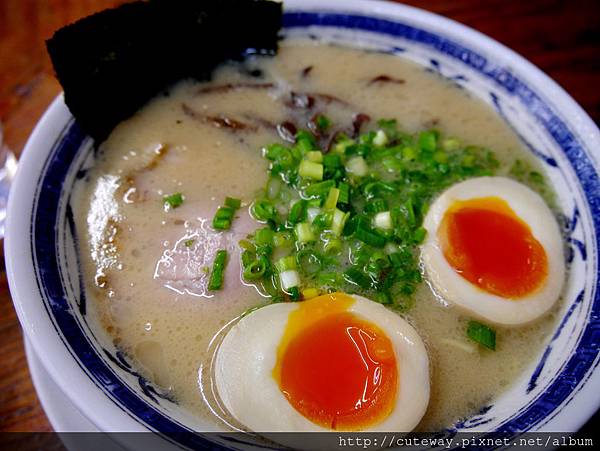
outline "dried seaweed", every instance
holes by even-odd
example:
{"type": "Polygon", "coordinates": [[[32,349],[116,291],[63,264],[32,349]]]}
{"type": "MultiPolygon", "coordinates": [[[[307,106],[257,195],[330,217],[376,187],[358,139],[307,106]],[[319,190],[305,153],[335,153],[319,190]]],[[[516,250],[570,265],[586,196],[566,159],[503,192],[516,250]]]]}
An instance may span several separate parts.
{"type": "Polygon", "coordinates": [[[65,101],[80,125],[98,143],[105,139],[116,125],[133,114],[151,98],[178,80],[188,77],[209,81],[213,69],[222,61],[243,59],[248,49],[263,54],[274,54],[277,48],[282,12],[280,3],[258,0],[220,0],[216,3],[190,0],[150,0],[130,3],[92,15],[57,31],[47,42],[47,47],[58,78],[65,92],[65,101]]]}

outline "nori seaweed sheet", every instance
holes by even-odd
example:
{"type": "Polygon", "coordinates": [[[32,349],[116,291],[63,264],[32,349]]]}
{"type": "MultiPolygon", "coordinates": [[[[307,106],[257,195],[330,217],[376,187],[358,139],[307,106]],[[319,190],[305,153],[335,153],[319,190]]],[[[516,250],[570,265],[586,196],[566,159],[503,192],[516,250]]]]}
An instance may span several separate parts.
{"type": "Polygon", "coordinates": [[[65,92],[65,102],[80,125],[98,144],[103,141],[117,124],[132,115],[151,98],[178,80],[189,77],[205,80],[209,79],[214,68],[225,60],[240,60],[249,52],[273,54],[277,51],[278,35],[282,19],[282,7],[280,3],[261,0],[151,0],[133,2],[89,16],[59,30],[46,43],[57,77],[65,92]]]}

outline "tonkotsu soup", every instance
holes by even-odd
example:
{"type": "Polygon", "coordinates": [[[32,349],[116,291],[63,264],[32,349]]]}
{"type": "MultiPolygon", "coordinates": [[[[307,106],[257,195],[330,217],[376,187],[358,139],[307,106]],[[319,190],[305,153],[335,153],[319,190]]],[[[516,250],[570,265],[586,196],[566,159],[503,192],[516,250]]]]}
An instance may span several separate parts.
{"type": "MultiPolygon", "coordinates": [[[[243,421],[218,408],[213,397],[203,396],[200,389],[212,394],[215,352],[226,333],[247,310],[272,302],[274,293],[254,280],[244,280],[245,262],[240,261],[242,240],[244,247],[256,242],[255,230],[269,226],[249,214],[249,206],[273,190],[273,160],[266,158],[263,148],[275,142],[290,149],[296,130],[312,130],[322,154],[313,149],[306,168],[318,168],[324,155],[335,153],[335,141],[341,132],[327,141],[327,133],[341,130],[348,139],[371,139],[371,147],[391,150],[390,134],[377,133],[379,119],[396,119],[402,138],[434,128],[451,154],[459,143],[493,151],[493,174],[477,175],[511,176],[539,191],[551,203],[552,191],[542,183],[536,184],[543,175],[514,133],[489,107],[435,73],[397,57],[362,50],[292,40],[283,41],[276,57],[254,57],[242,63],[222,64],[210,82],[182,81],[152,100],[132,117],[118,126],[101,146],[94,165],[75,189],[82,269],[92,316],[114,341],[115,344],[150,382],[191,413],[221,429],[243,428],[243,421]],[[215,230],[213,219],[227,197],[242,200],[233,217],[223,216],[226,230],[215,230]],[[208,289],[218,249],[228,251],[220,289],[208,289]]],[[[506,327],[469,312],[446,298],[419,262],[420,243],[425,237],[417,237],[411,248],[418,273],[403,296],[403,305],[388,303],[374,285],[363,290],[347,277],[342,282],[349,290],[328,290],[329,285],[316,282],[321,274],[285,287],[289,296],[303,298],[334,291],[353,291],[387,307],[412,325],[425,344],[429,360],[430,395],[427,409],[416,430],[437,431],[473,414],[509,387],[528,365],[534,362],[555,324],[557,303],[546,313],[525,325],[506,327]],[[496,335],[495,351],[466,335],[472,320],[496,335]]],[[[390,237],[385,206],[373,213],[375,236],[390,237]]],[[[347,160],[345,171],[357,182],[353,189],[358,194],[361,151],[347,160]]],[[[394,161],[381,156],[385,183],[396,183],[394,161]]],[[[385,256],[404,248],[400,239],[382,242],[379,251],[385,256]]],[[[284,206],[292,204],[295,196],[273,203],[276,216],[290,214],[284,206]]],[[[442,171],[447,157],[433,150],[433,164],[442,171]]],[[[412,158],[405,146],[392,147],[402,154],[397,167],[412,158]]],[[[300,230],[293,225],[284,233],[298,244],[300,230]]],[[[343,252],[348,252],[344,236],[338,239],[343,252]]],[[[439,192],[423,203],[423,213],[439,192]]],[[[350,209],[355,212],[364,206],[356,204],[350,209]]],[[[286,266],[282,271],[302,271],[286,266]]],[[[272,262],[286,255],[272,255],[272,262]]]]}

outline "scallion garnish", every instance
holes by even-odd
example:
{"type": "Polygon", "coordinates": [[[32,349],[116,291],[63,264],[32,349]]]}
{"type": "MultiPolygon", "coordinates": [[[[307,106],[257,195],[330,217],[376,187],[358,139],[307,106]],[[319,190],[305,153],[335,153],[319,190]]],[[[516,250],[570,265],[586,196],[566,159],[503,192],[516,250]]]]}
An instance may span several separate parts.
{"type": "Polygon", "coordinates": [[[224,275],[225,265],[226,267],[227,251],[225,250],[218,250],[215,256],[211,273],[208,285],[208,290],[213,291],[221,289],[223,285],[224,275]]]}
{"type": "Polygon", "coordinates": [[[297,268],[296,259],[294,255],[291,255],[286,257],[281,257],[283,258],[279,259],[275,265],[276,269],[280,272],[284,272],[290,270],[294,270],[297,268]]]}
{"type": "Polygon", "coordinates": [[[332,187],[335,187],[335,181],[331,180],[327,180],[319,183],[315,183],[308,186],[305,190],[305,194],[307,197],[320,196],[327,194],[332,187]]]}
{"type": "Polygon", "coordinates": [[[225,202],[225,206],[229,207],[235,210],[239,209],[241,206],[241,200],[236,198],[226,197],[225,202]]]}
{"type": "Polygon", "coordinates": [[[290,288],[289,287],[288,292],[289,296],[292,301],[296,301],[300,300],[301,296],[298,286],[295,286],[290,288]]]}
{"type": "Polygon", "coordinates": [[[298,272],[294,269],[290,269],[282,272],[280,272],[280,278],[282,287],[284,291],[288,291],[292,288],[296,287],[297,288],[300,284],[300,276],[298,272]]]}
{"type": "Polygon", "coordinates": [[[340,191],[338,188],[331,188],[329,191],[328,195],[323,206],[324,208],[329,210],[335,208],[339,199],[340,191]]]}
{"type": "Polygon", "coordinates": [[[323,132],[327,130],[331,125],[331,120],[325,116],[321,114],[315,118],[315,123],[319,130],[319,131],[323,132]]]}
{"type": "Polygon", "coordinates": [[[309,299],[315,297],[319,295],[319,290],[316,288],[305,288],[307,289],[303,289],[301,293],[303,299],[309,299]]]}
{"type": "Polygon", "coordinates": [[[359,226],[354,233],[354,236],[359,240],[365,243],[374,247],[379,248],[383,247],[387,241],[385,237],[378,232],[372,229],[368,228],[364,226],[359,226]]]}
{"type": "Polygon", "coordinates": [[[371,287],[372,282],[370,278],[366,276],[364,272],[358,268],[354,267],[349,267],[344,273],[344,277],[349,283],[357,285],[363,289],[367,289],[371,287]]]}
{"type": "Polygon", "coordinates": [[[184,200],[182,193],[178,192],[175,193],[170,195],[168,195],[164,196],[163,199],[164,207],[166,211],[176,208],[182,205],[184,200]]]}
{"type": "Polygon", "coordinates": [[[267,200],[263,199],[254,202],[251,207],[251,213],[257,220],[262,221],[266,221],[274,219],[277,213],[275,208],[271,202],[267,200]]]}
{"type": "Polygon", "coordinates": [[[350,200],[350,185],[346,183],[342,182],[340,182],[338,186],[339,192],[338,203],[343,204],[349,204],[350,200]]]}
{"type": "Polygon", "coordinates": [[[295,202],[291,209],[289,214],[288,219],[291,224],[296,224],[305,220],[307,216],[307,202],[304,200],[300,200],[295,202]]]}
{"type": "Polygon", "coordinates": [[[358,177],[363,177],[367,175],[369,169],[366,162],[362,156],[352,157],[347,163],[346,166],[346,171],[351,174],[358,177]]]}
{"type": "Polygon", "coordinates": [[[496,332],[488,326],[473,320],[468,322],[467,332],[467,336],[472,340],[492,350],[496,350],[496,332]]]}
{"type": "Polygon", "coordinates": [[[212,225],[214,229],[221,230],[226,230],[230,228],[234,217],[235,211],[233,208],[227,207],[219,207],[213,219],[212,225]]]}
{"type": "Polygon", "coordinates": [[[227,197],[225,198],[224,206],[220,206],[217,210],[213,219],[212,225],[214,229],[219,230],[227,230],[231,227],[234,217],[236,210],[240,208],[241,204],[241,200],[235,198],[227,197]]]}
{"type": "Polygon", "coordinates": [[[317,163],[313,161],[307,160],[303,160],[299,166],[298,172],[301,177],[305,178],[319,181],[323,179],[323,166],[321,163],[317,163]]]}
{"type": "Polygon", "coordinates": [[[267,272],[269,266],[269,262],[266,256],[262,255],[254,259],[247,261],[244,266],[243,276],[245,280],[252,281],[258,280],[264,276],[267,272]]]}
{"type": "MultiPolygon", "coordinates": [[[[266,146],[263,153],[269,164],[269,179],[263,192],[251,205],[250,211],[254,218],[265,223],[243,242],[242,264],[244,278],[253,283],[273,301],[305,299],[322,291],[337,290],[361,294],[397,310],[404,311],[413,305],[415,292],[422,278],[418,262],[418,247],[427,234],[421,224],[428,205],[435,196],[449,186],[470,177],[493,175],[499,166],[491,151],[473,146],[466,146],[457,139],[444,137],[435,130],[425,130],[415,134],[403,133],[394,119],[379,120],[376,127],[353,139],[342,133],[329,138],[318,122],[324,120],[316,116],[310,125],[313,130],[298,130],[294,144],[275,143],[266,146]],[[327,148],[318,145],[326,142],[327,148]]],[[[530,184],[538,183],[539,174],[521,165],[510,173],[514,176],[527,178],[530,184]]],[[[326,126],[327,130],[335,130],[328,118],[326,126]]],[[[226,201],[225,208],[236,206],[226,201]]]]}
{"type": "Polygon", "coordinates": [[[316,237],[314,233],[312,225],[308,223],[300,223],[296,225],[295,230],[297,241],[300,243],[307,243],[315,241],[316,237]]]}

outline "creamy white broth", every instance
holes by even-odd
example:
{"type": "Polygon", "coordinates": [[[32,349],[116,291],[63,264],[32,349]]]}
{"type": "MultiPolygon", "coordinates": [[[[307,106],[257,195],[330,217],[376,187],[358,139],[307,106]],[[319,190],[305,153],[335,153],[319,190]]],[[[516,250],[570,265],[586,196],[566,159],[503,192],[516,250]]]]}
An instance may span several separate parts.
{"type": "MultiPolygon", "coordinates": [[[[210,83],[183,81],[149,102],[133,117],[118,126],[101,148],[96,162],[76,191],[83,272],[92,308],[102,326],[148,378],[168,392],[187,410],[218,426],[223,424],[200,394],[199,386],[210,384],[210,371],[199,381],[199,368],[209,368],[216,340],[209,346],[216,333],[249,308],[266,302],[256,289],[240,280],[238,241],[259,225],[248,216],[246,207],[267,181],[267,164],[260,151],[263,145],[280,140],[272,124],[296,118],[285,104],[291,91],[327,94],[321,109],[337,124],[347,124],[358,111],[376,118],[396,118],[403,130],[413,132],[433,125],[443,133],[493,150],[506,170],[516,158],[528,159],[517,137],[490,108],[446,80],[396,56],[297,41],[284,41],[277,57],[221,66],[210,83]],[[244,201],[230,232],[216,233],[208,227],[215,211],[228,195],[244,201]],[[206,292],[207,273],[216,249],[226,247],[230,252],[223,291],[206,292]],[[186,199],[181,207],[164,212],[162,196],[181,191],[186,199]],[[262,84],[259,89],[225,89],[226,84],[262,84]],[[383,73],[403,82],[368,83],[383,73]],[[240,130],[223,126],[223,117],[235,119],[240,130]],[[260,70],[261,77],[252,76],[249,69],[260,70]]],[[[511,329],[498,328],[498,349],[494,352],[482,349],[465,339],[467,316],[437,299],[425,281],[417,291],[415,306],[405,314],[426,342],[431,362],[431,400],[419,430],[436,431],[474,412],[507,388],[539,352],[556,321],[554,312],[528,326],[511,329]]]]}

